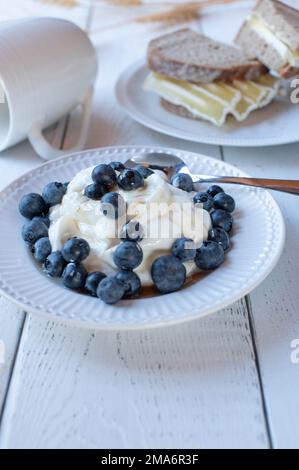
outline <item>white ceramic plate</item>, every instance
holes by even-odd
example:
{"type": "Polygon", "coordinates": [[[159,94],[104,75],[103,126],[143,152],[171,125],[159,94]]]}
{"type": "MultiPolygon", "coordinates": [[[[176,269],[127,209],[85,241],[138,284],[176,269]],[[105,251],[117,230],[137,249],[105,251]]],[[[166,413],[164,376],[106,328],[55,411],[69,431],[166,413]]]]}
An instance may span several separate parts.
{"type": "Polygon", "coordinates": [[[143,90],[143,83],[149,72],[143,61],[138,61],[123,72],[116,85],[116,95],[119,103],[133,119],[145,126],[164,134],[191,141],[217,145],[238,146],[242,147],[257,146],[271,146],[299,141],[298,121],[299,105],[292,104],[289,98],[278,98],[267,107],[254,112],[242,124],[232,120],[223,127],[219,128],[208,122],[194,120],[178,116],[165,110],[160,104],[160,100],[157,94],[143,90]]]}
{"type": "Polygon", "coordinates": [[[172,153],[183,159],[189,166],[192,171],[213,174],[243,175],[239,170],[223,162],[205,156],[177,150],[161,148],[127,147],[114,147],[74,154],[45,164],[19,178],[0,193],[0,292],[25,310],[46,315],[50,318],[70,322],[84,327],[108,329],[148,327],[167,325],[200,317],[218,310],[234,302],[256,287],[271,271],[279,259],[284,244],[285,232],[283,219],[280,210],[271,195],[265,190],[233,186],[226,187],[236,200],[235,225],[231,251],[227,254],[225,263],[217,270],[207,274],[198,282],[180,291],[162,296],[123,301],[114,306],[105,305],[100,300],[67,290],[59,281],[54,281],[44,275],[26,248],[21,238],[21,228],[24,221],[18,212],[18,202],[23,194],[30,192],[41,192],[44,185],[51,181],[68,181],[81,169],[102,162],[117,160],[124,161],[133,155],[154,151],[160,151],[172,153]]]}

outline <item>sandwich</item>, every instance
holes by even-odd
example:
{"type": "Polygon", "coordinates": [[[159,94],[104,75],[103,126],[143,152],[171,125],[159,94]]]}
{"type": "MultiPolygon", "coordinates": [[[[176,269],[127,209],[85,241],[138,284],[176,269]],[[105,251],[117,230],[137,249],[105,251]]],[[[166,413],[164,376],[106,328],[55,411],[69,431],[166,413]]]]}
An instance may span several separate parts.
{"type": "Polygon", "coordinates": [[[264,64],[271,70],[283,78],[290,78],[299,75],[299,11],[277,0],[259,0],[251,15],[246,19],[237,36],[235,42],[244,49],[247,54],[253,54],[264,64]]]}
{"type": "Polygon", "coordinates": [[[178,115],[194,119],[206,120],[218,126],[222,126],[230,115],[238,121],[243,121],[253,110],[266,106],[276,95],[278,91],[278,80],[270,75],[267,68],[258,60],[236,47],[218,42],[189,29],[183,29],[155,39],[149,43],[147,54],[148,66],[151,72],[144,83],[144,89],[159,95],[162,106],[169,111],[178,115]]]}

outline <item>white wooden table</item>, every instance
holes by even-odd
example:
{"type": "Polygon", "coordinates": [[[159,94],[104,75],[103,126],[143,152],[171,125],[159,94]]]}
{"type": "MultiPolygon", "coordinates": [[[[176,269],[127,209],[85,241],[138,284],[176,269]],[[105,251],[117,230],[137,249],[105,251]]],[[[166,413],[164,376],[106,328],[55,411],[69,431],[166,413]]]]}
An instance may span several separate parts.
{"type": "MultiPolygon", "coordinates": [[[[286,247],[278,266],[264,283],[250,295],[224,310],[201,320],[166,329],[129,332],[95,332],[68,327],[21,311],[7,300],[0,298],[0,351],[5,344],[5,363],[0,365],[0,448],[196,448],[275,448],[299,447],[299,365],[291,361],[291,342],[299,337],[299,255],[298,244],[299,222],[299,201],[296,197],[276,193],[275,197],[282,209],[287,227],[286,247]]],[[[299,144],[273,148],[255,149],[222,148],[190,143],[160,135],[135,123],[120,110],[115,100],[113,90],[118,74],[129,64],[143,55],[147,41],[157,31],[144,26],[129,27],[92,36],[100,61],[100,74],[97,82],[92,121],[87,148],[121,144],[145,144],[170,146],[200,152],[222,159],[258,176],[299,178],[299,144]]],[[[0,0],[0,19],[28,15],[42,15],[65,16],[92,30],[104,24],[108,17],[93,8],[79,7],[69,10],[39,4],[33,0],[0,0]]],[[[0,155],[0,182],[2,188],[20,174],[42,163],[28,144],[24,143],[0,155]]],[[[63,147],[69,146],[76,131],[76,118],[60,122],[49,133],[49,138],[63,147]]],[[[218,26],[208,16],[200,22],[204,31],[217,34],[218,26]]],[[[226,19],[234,17],[232,12],[226,19]]]]}

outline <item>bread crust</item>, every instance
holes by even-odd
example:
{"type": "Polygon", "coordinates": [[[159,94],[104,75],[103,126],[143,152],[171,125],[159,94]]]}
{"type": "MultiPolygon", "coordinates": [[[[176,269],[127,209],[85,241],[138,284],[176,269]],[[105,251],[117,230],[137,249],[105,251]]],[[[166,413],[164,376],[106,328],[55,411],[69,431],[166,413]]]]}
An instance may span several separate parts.
{"type": "Polygon", "coordinates": [[[242,26],[235,40],[249,55],[255,52],[259,60],[263,63],[270,69],[276,71],[282,78],[287,79],[299,75],[299,68],[292,65],[283,59],[272,46],[268,43],[253,30],[248,22],[245,22],[242,26]]]}
{"type": "MultiPolygon", "coordinates": [[[[184,29],[176,32],[165,35],[151,41],[149,44],[147,52],[147,60],[149,68],[154,71],[166,76],[196,84],[209,83],[216,80],[221,81],[231,81],[234,79],[244,79],[253,80],[268,72],[267,68],[257,60],[249,58],[236,48],[218,43],[188,29],[184,29]],[[185,56],[183,52],[180,55],[180,49],[187,48],[193,40],[199,44],[203,41],[207,46],[207,52],[209,52],[208,46],[213,51],[219,55],[219,49],[223,48],[223,52],[231,53],[233,59],[231,64],[223,63],[219,65],[203,64],[195,63],[192,59],[188,58],[188,49],[185,56]],[[179,52],[176,55],[173,51],[176,46],[179,52]],[[181,56],[182,58],[176,56],[181,56]]],[[[207,61],[213,62],[208,56],[207,61]]]]}

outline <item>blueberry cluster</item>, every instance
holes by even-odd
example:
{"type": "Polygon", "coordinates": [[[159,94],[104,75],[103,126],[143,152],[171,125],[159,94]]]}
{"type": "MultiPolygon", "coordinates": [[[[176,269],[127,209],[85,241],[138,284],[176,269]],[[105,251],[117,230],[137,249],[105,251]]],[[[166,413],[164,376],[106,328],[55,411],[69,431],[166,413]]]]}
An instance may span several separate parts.
{"type": "MultiPolygon", "coordinates": [[[[142,262],[143,254],[141,249],[137,242],[141,240],[143,235],[142,228],[138,222],[128,221],[122,229],[120,237],[122,241],[116,248],[113,257],[115,265],[121,270],[114,276],[107,276],[100,271],[88,273],[82,262],[90,255],[90,247],[86,240],[76,237],[67,240],[61,251],[53,251],[48,236],[48,231],[50,224],[48,214],[50,207],[60,203],[67,190],[68,183],[53,182],[48,184],[40,195],[36,193],[31,193],[23,196],[19,204],[19,211],[27,220],[22,229],[22,237],[37,261],[43,264],[43,269],[49,277],[61,278],[65,287],[75,290],[83,290],[88,294],[99,297],[108,304],[113,304],[124,298],[128,298],[137,295],[141,288],[141,283],[137,274],[132,271],[142,262]]],[[[117,219],[125,213],[126,207],[125,201],[119,193],[111,191],[116,184],[124,190],[129,191],[143,186],[145,179],[154,172],[143,167],[139,167],[135,170],[128,169],[120,162],[113,162],[109,164],[101,164],[95,167],[92,173],[93,183],[85,188],[84,195],[95,200],[101,200],[101,211],[106,217],[117,219]]]]}
{"type": "Polygon", "coordinates": [[[48,231],[50,224],[48,214],[50,207],[60,203],[67,189],[67,183],[51,182],[45,186],[42,192],[42,195],[35,193],[30,193],[23,196],[19,204],[19,211],[27,220],[22,229],[22,236],[26,244],[33,251],[35,258],[42,263],[50,253],[51,249],[50,242],[48,236],[48,231]]]}
{"type": "MultiPolygon", "coordinates": [[[[100,200],[104,203],[111,204],[116,207],[120,197],[117,193],[110,193],[110,192],[116,184],[125,191],[129,191],[143,187],[145,179],[152,174],[152,171],[144,167],[140,166],[135,169],[126,168],[121,162],[112,162],[109,164],[99,164],[93,169],[92,176],[93,183],[86,187],[84,193],[89,198],[95,200],[100,200]]],[[[115,218],[121,215],[116,213],[115,218]]]]}
{"type": "MultiPolygon", "coordinates": [[[[230,195],[226,194],[222,188],[216,185],[209,187],[206,192],[199,192],[194,195],[193,200],[196,205],[198,204],[210,213],[213,226],[209,233],[208,238],[198,249],[193,240],[186,238],[177,239],[172,246],[172,255],[163,256],[155,260],[152,266],[151,275],[155,286],[162,294],[172,292],[181,289],[186,279],[186,269],[183,262],[194,261],[197,267],[203,270],[213,270],[220,266],[224,261],[225,253],[228,249],[230,245],[230,240],[229,233],[231,232],[233,221],[232,213],[235,208],[235,201],[230,195]]],[[[193,191],[193,184],[189,175],[178,174],[173,177],[172,184],[177,187],[188,192],[193,191]]]]}
{"type": "MultiPolygon", "coordinates": [[[[88,273],[83,263],[90,254],[90,247],[86,240],[76,237],[67,240],[60,251],[53,251],[48,236],[50,222],[48,214],[50,208],[60,203],[67,190],[68,183],[51,182],[45,187],[41,194],[31,193],[23,196],[19,204],[19,211],[27,220],[22,229],[22,237],[37,261],[43,264],[43,269],[50,277],[61,278],[66,288],[83,291],[92,296],[98,297],[107,304],[114,304],[122,299],[135,296],[141,291],[141,282],[134,270],[143,262],[143,253],[139,243],[144,235],[142,227],[138,221],[130,220],[125,223],[120,234],[120,242],[116,247],[113,254],[114,265],[120,270],[115,276],[107,276],[100,271],[88,273]]],[[[232,197],[226,194],[219,186],[213,185],[205,192],[197,192],[193,198],[194,204],[199,204],[210,213],[213,227],[209,233],[208,240],[198,248],[192,239],[182,238],[175,240],[170,255],[162,256],[154,261],[151,268],[151,274],[153,282],[158,291],[163,294],[181,289],[186,280],[186,269],[184,263],[192,261],[202,270],[213,270],[224,262],[224,252],[229,249],[230,241],[229,235],[233,224],[232,213],[236,207],[232,197]]],[[[106,217],[116,219],[126,213],[126,203],[122,196],[112,189],[117,185],[125,191],[135,190],[144,186],[144,180],[154,172],[144,166],[133,169],[125,168],[121,162],[113,162],[109,164],[100,164],[93,169],[92,176],[93,183],[85,188],[84,195],[92,200],[101,200],[101,211],[106,217]]],[[[191,176],[177,173],[171,181],[172,185],[182,190],[190,192],[194,190],[191,176]]]]}

